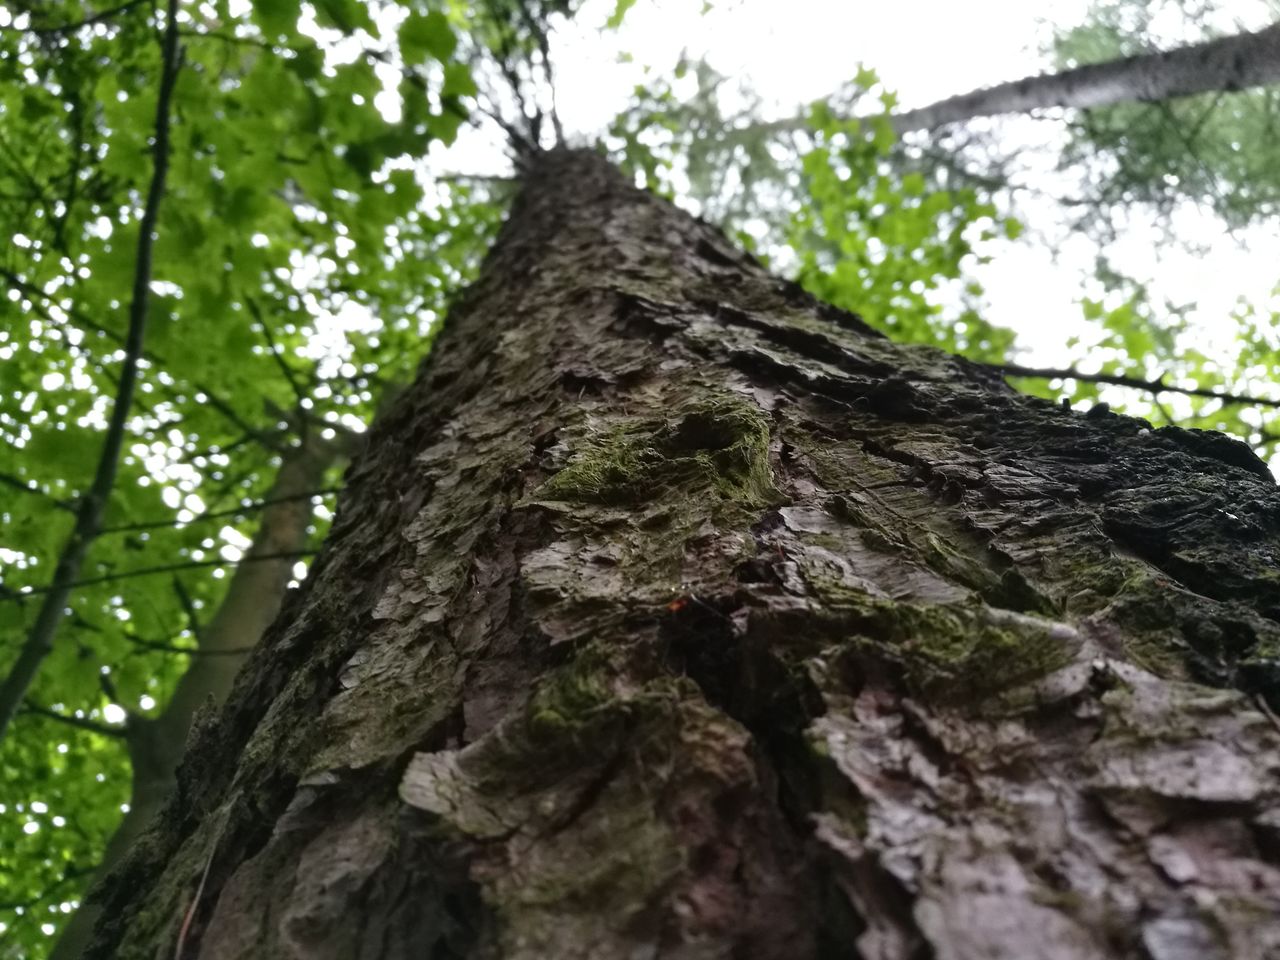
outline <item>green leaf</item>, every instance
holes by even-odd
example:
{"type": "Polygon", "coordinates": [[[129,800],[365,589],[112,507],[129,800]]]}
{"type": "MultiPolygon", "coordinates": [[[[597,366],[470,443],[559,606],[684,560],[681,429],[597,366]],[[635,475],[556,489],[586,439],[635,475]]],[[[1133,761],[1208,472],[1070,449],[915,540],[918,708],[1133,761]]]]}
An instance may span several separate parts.
{"type": "Polygon", "coordinates": [[[478,91],[469,66],[457,61],[446,64],[444,72],[444,81],[441,91],[441,97],[448,97],[475,96],[478,91]]]}
{"type": "Polygon", "coordinates": [[[317,22],[322,26],[332,26],[349,35],[360,28],[377,37],[378,32],[369,12],[367,4],[358,0],[312,0],[316,11],[317,22]]]}
{"type": "Polygon", "coordinates": [[[459,112],[446,111],[429,118],[427,125],[430,135],[446,144],[451,144],[456,138],[457,132],[465,118],[465,113],[459,112]]]}
{"type": "Polygon", "coordinates": [[[617,30],[621,25],[628,12],[633,8],[637,0],[616,0],[615,8],[613,12],[606,21],[605,28],[617,30]]]}
{"type": "Polygon", "coordinates": [[[300,0],[256,0],[252,5],[252,15],[254,20],[268,39],[275,39],[281,35],[294,32],[301,10],[300,0]]]}
{"type": "Polygon", "coordinates": [[[401,55],[407,65],[414,66],[421,64],[430,56],[444,63],[452,57],[457,47],[457,38],[446,16],[437,10],[427,14],[410,13],[400,26],[398,33],[401,55]]]}

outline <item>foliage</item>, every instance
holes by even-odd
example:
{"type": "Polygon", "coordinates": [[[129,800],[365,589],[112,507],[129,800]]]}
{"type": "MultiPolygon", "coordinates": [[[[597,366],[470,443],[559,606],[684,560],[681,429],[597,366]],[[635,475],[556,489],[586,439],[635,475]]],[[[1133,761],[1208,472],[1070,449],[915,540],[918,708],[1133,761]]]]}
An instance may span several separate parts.
{"type": "Polygon", "coordinates": [[[1116,272],[1102,259],[1097,270],[1102,296],[1082,298],[1081,307],[1089,332],[1069,338],[1066,345],[1081,376],[1015,380],[1020,389],[1036,395],[1090,405],[1103,401],[1129,415],[1149,420],[1155,426],[1168,425],[1225,432],[1248,442],[1265,461],[1280,453],[1280,397],[1274,396],[1274,371],[1280,368],[1280,311],[1241,298],[1230,321],[1235,334],[1210,345],[1190,316],[1195,304],[1156,303],[1147,285],[1116,272]],[[1127,387],[1092,378],[1117,378],[1154,385],[1150,388],[1127,387]],[[1223,396],[1198,395],[1193,390],[1223,396]]]}
{"type": "Polygon", "coordinates": [[[1016,220],[998,218],[994,204],[980,199],[974,189],[930,189],[922,175],[914,172],[901,177],[888,159],[896,141],[889,118],[893,97],[883,93],[885,112],[865,119],[838,120],[824,104],[815,105],[812,116],[813,147],[801,159],[810,203],[795,210],[788,228],[789,245],[799,255],[798,281],[825,301],[860,313],[868,322],[904,342],[928,343],[981,360],[1002,361],[1013,344],[1013,331],[988,324],[977,312],[983,288],[972,279],[962,287],[958,311],[937,298],[950,282],[961,281],[966,263],[985,259],[974,252],[974,241],[991,240],[997,229],[1012,238],[1021,230],[1016,220]]]}
{"type": "MultiPolygon", "coordinates": [[[[1269,219],[1280,210],[1280,172],[1273,160],[1280,148],[1280,90],[1265,88],[1239,91],[1220,91],[1168,101],[1123,103],[1079,112],[1069,123],[1069,140],[1062,156],[1063,166],[1076,169],[1089,202],[1081,205],[1082,225],[1105,234],[1111,231],[1109,212],[1118,203],[1147,205],[1166,220],[1187,202],[1205,206],[1234,229],[1269,219]]],[[[1149,52],[1162,34],[1179,43],[1197,42],[1234,32],[1241,26],[1235,16],[1246,12],[1241,4],[1225,5],[1215,2],[1171,3],[1166,0],[1095,0],[1084,23],[1054,35],[1051,54],[1059,67],[1096,63],[1149,52]]],[[[1273,20],[1280,7],[1270,0],[1246,5],[1259,21],[1273,20]]]]}
{"type": "Polygon", "coordinates": [[[861,67],[852,82],[811,107],[805,116],[763,123],[756,118],[762,104],[750,90],[738,88],[725,98],[726,80],[706,64],[679,63],[673,76],[635,90],[636,101],[617,118],[609,133],[617,158],[647,187],[693,199],[703,211],[726,225],[749,249],[760,250],[817,296],[852,311],[900,341],[932,344],[982,360],[1000,361],[1012,347],[1013,332],[988,324],[978,312],[983,290],[966,272],[985,258],[978,248],[998,234],[1016,238],[1022,228],[970,186],[948,187],[946,169],[926,174],[913,168],[888,121],[897,99],[881,87],[874,71],[861,67]],[[673,87],[688,78],[694,92],[681,98],[673,87]],[[729,98],[742,104],[734,110],[724,106],[729,98]]]}
{"type": "MultiPolygon", "coordinates": [[[[465,12],[460,5],[267,2],[242,4],[182,5],[183,60],[174,99],[172,163],[160,213],[141,386],[102,537],[92,545],[60,634],[29,698],[30,706],[100,725],[108,734],[28,713],[14,724],[0,754],[1,956],[40,956],[94,864],[128,794],[128,763],[118,733],[123,712],[154,715],[188,659],[163,648],[191,646],[193,629],[217,607],[228,567],[253,533],[254,505],[268,491],[281,455],[305,433],[361,429],[386,386],[408,379],[451,295],[474,267],[496,224],[499,208],[474,186],[431,182],[415,165],[433,143],[451,143],[468,114],[475,44],[464,45],[465,12]]],[[[0,304],[0,474],[8,492],[0,517],[0,632],[5,670],[26,635],[71,524],[70,504],[91,479],[120,367],[143,199],[148,186],[161,52],[152,6],[133,3],[100,20],[79,0],[5,5],[0,43],[0,234],[6,241],[1,273],[8,294],[0,304]]],[[[324,528],[333,478],[315,493],[317,537],[324,528]]]]}
{"type": "MultiPolygon", "coordinates": [[[[1175,228],[1175,215],[1193,205],[1214,214],[1231,232],[1267,222],[1279,211],[1280,183],[1273,158],[1279,148],[1280,90],[1263,88],[1210,93],[1163,102],[1129,102],[1080,112],[1068,122],[1068,139],[1059,165],[1076,173],[1080,194],[1073,204],[1076,228],[1090,232],[1104,245],[1119,235],[1115,210],[1121,205],[1153,216],[1171,242],[1197,248],[1197,236],[1175,228]]],[[[1274,399],[1275,342],[1280,320],[1273,307],[1242,301],[1233,319],[1235,337],[1218,335],[1212,348],[1192,318],[1196,304],[1157,302],[1147,285],[1117,272],[1101,255],[1097,274],[1104,296],[1080,302],[1091,333],[1068,344],[1075,365],[1093,372],[1163,383],[1175,387],[1274,399]]],[[[1095,0],[1084,22],[1055,34],[1050,53],[1060,68],[1149,53],[1154,47],[1193,43],[1267,24],[1280,10],[1272,0],[1230,5],[1208,0],[1187,4],[1155,0],[1095,0]]],[[[1225,431],[1250,442],[1264,459],[1276,456],[1280,420],[1274,407],[1166,392],[1125,391],[1075,379],[1065,394],[1074,400],[1096,401],[1104,395],[1129,413],[1156,423],[1225,431]]],[[[1027,390],[1058,395],[1057,384],[1023,382],[1027,390]]]]}

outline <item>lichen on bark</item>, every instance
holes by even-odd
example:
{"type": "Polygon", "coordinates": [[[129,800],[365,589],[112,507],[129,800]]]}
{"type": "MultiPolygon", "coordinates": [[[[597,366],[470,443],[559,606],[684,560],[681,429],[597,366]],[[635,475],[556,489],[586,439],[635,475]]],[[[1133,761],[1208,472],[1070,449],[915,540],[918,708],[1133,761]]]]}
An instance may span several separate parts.
{"type": "Polygon", "coordinates": [[[244,673],[219,723],[193,742],[168,811],[108,892],[94,956],[153,956],[190,917],[188,940],[202,957],[645,957],[1091,958],[1264,958],[1280,952],[1280,731],[1276,562],[1280,552],[1280,496],[1249,450],[1223,438],[1150,427],[1121,416],[1086,418],[1016,393],[986,370],[926,348],[898,346],[766,272],[710,228],[631,186],[593,154],[557,150],[536,163],[479,280],[454,310],[419,380],[373,429],[367,454],[351,468],[328,545],[244,673]]]}

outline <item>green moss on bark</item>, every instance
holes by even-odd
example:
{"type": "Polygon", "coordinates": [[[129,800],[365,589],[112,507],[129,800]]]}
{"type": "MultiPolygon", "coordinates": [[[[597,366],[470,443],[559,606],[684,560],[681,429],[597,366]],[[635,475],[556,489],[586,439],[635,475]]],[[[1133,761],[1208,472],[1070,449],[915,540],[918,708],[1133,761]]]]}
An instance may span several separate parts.
{"type": "Polygon", "coordinates": [[[737,397],[723,397],[686,407],[669,419],[622,424],[598,435],[575,452],[570,462],[535,493],[535,498],[627,506],[671,496],[707,496],[753,509],[778,501],[768,461],[769,423],[757,409],[737,397]]]}
{"type": "Polygon", "coordinates": [[[816,577],[809,582],[819,600],[853,635],[850,641],[871,656],[898,664],[912,694],[938,703],[979,705],[1017,686],[1030,683],[1069,663],[1075,647],[1050,621],[993,610],[979,601],[965,604],[928,604],[877,598],[834,581],[816,577]]]}

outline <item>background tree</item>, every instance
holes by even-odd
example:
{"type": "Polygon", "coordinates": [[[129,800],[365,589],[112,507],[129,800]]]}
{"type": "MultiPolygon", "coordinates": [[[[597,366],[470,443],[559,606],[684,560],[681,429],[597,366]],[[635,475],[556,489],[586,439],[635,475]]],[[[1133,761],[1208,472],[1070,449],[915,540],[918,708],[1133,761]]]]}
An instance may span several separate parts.
{"type": "MultiPolygon", "coordinates": [[[[1142,97],[1130,102],[1096,106],[1073,116],[1063,163],[1082,168],[1078,178],[1079,224],[1106,236],[1115,223],[1102,212],[1118,203],[1142,203],[1160,216],[1175,241],[1194,242],[1194,237],[1177,237],[1170,220],[1179,208],[1193,202],[1211,210],[1234,229],[1275,216],[1279,192],[1274,167],[1266,161],[1277,150],[1276,112],[1280,107],[1280,95],[1273,80],[1259,84],[1226,84],[1180,97],[1142,97]]],[[[1088,22],[1055,34],[1051,54],[1063,69],[1150,54],[1154,44],[1177,38],[1211,44],[1232,41],[1223,35],[1238,27],[1241,7],[1227,8],[1215,3],[1177,4],[1131,0],[1110,0],[1093,5],[1088,22]]],[[[1280,7],[1266,2],[1249,8],[1255,19],[1280,17],[1280,7]]],[[[1251,36],[1280,35],[1280,25],[1273,25],[1251,36]]],[[[1280,64],[1280,54],[1272,51],[1266,62],[1280,64]]]]}
{"type": "MultiPolygon", "coordinates": [[[[1266,224],[1276,212],[1275,175],[1264,159],[1275,150],[1276,86],[1233,84],[1183,97],[1108,104],[1071,114],[1059,165],[1071,184],[1070,225],[1098,239],[1097,295],[1082,300],[1085,316],[1097,325],[1076,347],[1102,375],[1118,381],[1180,383],[1197,391],[1247,395],[1275,378],[1277,313],[1265,300],[1242,300],[1231,322],[1219,316],[1217,326],[1233,335],[1218,335],[1211,344],[1197,330],[1197,302],[1171,302],[1150,292],[1151,280],[1126,276],[1111,254],[1124,229],[1160,230],[1168,244],[1188,248],[1205,258],[1215,258],[1215,246],[1250,242],[1250,226],[1266,224]],[[1118,206],[1129,211],[1123,219],[1113,215],[1118,206]]],[[[1180,43],[1216,44],[1253,29],[1255,38],[1276,34],[1280,8],[1270,2],[1228,5],[1213,3],[1169,4],[1153,0],[1110,0],[1093,4],[1087,23],[1055,32],[1050,53],[1063,69],[1126,57],[1151,55],[1157,47],[1180,43]]],[[[1126,407],[1155,421],[1226,431],[1250,441],[1266,457],[1275,457],[1275,408],[1200,394],[1127,392],[1126,407]]],[[[1098,384],[1077,383],[1074,398],[1097,398],[1098,384]]]]}

